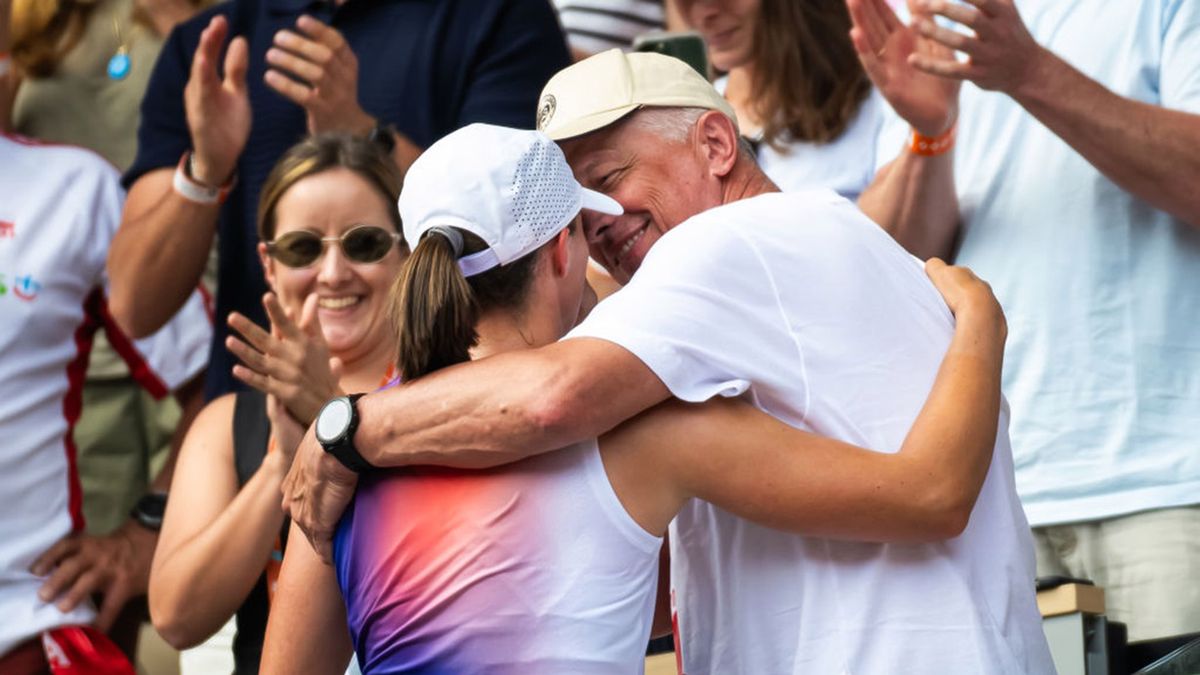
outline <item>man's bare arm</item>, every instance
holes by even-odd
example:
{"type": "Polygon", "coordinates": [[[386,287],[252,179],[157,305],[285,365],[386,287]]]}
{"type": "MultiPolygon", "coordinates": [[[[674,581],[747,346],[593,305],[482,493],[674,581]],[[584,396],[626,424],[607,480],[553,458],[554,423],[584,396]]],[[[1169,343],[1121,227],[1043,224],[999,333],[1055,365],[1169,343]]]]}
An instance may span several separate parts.
{"type": "MultiPolygon", "coordinates": [[[[970,80],[983,89],[999,91],[1010,96],[1118,186],[1194,227],[1200,227],[1200,191],[1196,190],[1194,177],[1200,174],[1200,116],[1124,98],[1104,87],[1037,43],[1026,28],[1012,0],[971,0],[970,6],[939,0],[918,0],[924,10],[961,24],[975,34],[940,26],[928,18],[917,21],[916,28],[923,36],[968,55],[967,61],[932,55],[915,55],[911,63],[925,72],[955,80],[970,80]]],[[[1174,92],[1163,91],[1164,99],[1174,92]]]]}
{"type": "MultiPolygon", "coordinates": [[[[603,340],[580,337],[533,350],[503,353],[483,360],[447,368],[404,385],[358,399],[359,426],[354,438],[356,449],[373,465],[385,467],[425,464],[479,469],[504,464],[596,436],[670,396],[666,387],[642,361],[623,348],[603,340]]],[[[327,562],[331,561],[331,540],[338,521],[354,493],[358,476],[322,449],[311,428],[301,442],[282,490],[284,508],[308,537],[315,551],[327,562]]]]}
{"type": "Polygon", "coordinates": [[[139,177],[130,189],[121,223],[110,248],[107,267],[110,279],[110,311],[124,332],[136,338],[146,337],[165,325],[184,304],[199,282],[205,267],[216,230],[219,206],[202,204],[187,200],[172,189],[173,169],[158,169],[139,177]]]}
{"type": "Polygon", "coordinates": [[[365,459],[378,466],[425,464],[469,468],[483,468],[504,464],[596,436],[670,396],[663,382],[636,356],[613,343],[589,337],[558,342],[540,349],[506,353],[468,364],[448,368],[409,384],[362,398],[358,403],[361,422],[354,443],[365,459]]]}

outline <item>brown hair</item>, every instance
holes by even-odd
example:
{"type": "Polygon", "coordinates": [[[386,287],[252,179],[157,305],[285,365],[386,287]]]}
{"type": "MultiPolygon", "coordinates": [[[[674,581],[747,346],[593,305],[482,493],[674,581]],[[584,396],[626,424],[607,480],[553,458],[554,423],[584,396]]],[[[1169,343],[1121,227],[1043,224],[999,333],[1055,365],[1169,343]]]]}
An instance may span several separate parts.
{"type": "Polygon", "coordinates": [[[395,206],[401,189],[402,180],[400,173],[392,159],[384,154],[378,145],[363,138],[338,133],[334,134],[322,134],[308,138],[289,149],[275,165],[261,188],[257,215],[258,234],[261,241],[265,242],[273,240],[276,226],[275,211],[279,201],[286,192],[302,179],[334,168],[346,168],[368,181],[392,207],[388,212],[396,231],[403,233],[399,212],[395,206]]]}
{"type": "MultiPolygon", "coordinates": [[[[463,276],[450,240],[432,229],[417,243],[392,291],[392,315],[399,337],[397,362],[401,378],[410,381],[444,367],[469,360],[469,351],[478,341],[476,325],[481,314],[492,309],[519,308],[525,302],[541,253],[546,247],[554,245],[554,239],[518,260],[491,269],[469,278],[463,276]]],[[[463,255],[483,250],[486,246],[482,239],[466,231],[455,228],[464,238],[463,255]]],[[[565,229],[574,233],[576,220],[565,229]]]]}
{"type": "Polygon", "coordinates": [[[848,36],[852,23],[844,0],[762,0],[754,32],[752,97],[757,115],[763,122],[763,139],[775,149],[784,151],[789,141],[830,142],[843,133],[870,92],[871,85],[848,36]]]}

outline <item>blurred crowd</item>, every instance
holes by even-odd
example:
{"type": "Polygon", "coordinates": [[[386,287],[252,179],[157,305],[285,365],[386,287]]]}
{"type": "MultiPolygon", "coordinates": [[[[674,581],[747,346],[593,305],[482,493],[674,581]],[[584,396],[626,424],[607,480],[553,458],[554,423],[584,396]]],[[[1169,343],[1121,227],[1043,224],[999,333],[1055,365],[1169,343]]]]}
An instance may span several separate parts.
{"type": "MultiPolygon", "coordinates": [[[[1200,3],[1183,0],[1101,3],[1078,0],[226,0],[0,0],[0,432],[10,439],[0,456],[0,673],[133,672],[144,622],[183,654],[182,673],[259,672],[271,612],[311,613],[300,584],[278,584],[287,544],[304,546],[281,503],[298,476],[288,474],[324,405],[344,393],[372,391],[464,359],[438,349],[419,368],[394,330],[393,285],[427,259],[396,206],[409,171],[437,141],[475,123],[577,136],[556,126],[579,113],[551,78],[573,64],[604,63],[616,50],[676,57],[713,84],[716,109],[732,119],[737,146],[783,194],[830,191],[850,202],[912,256],[965,266],[989,283],[1008,323],[1002,381],[1016,490],[1031,532],[1037,575],[1089,579],[1106,589],[1108,618],[1127,624],[1131,642],[1200,633],[1200,122],[1200,3]]],[[[633,210],[620,164],[602,176],[577,159],[592,151],[585,136],[561,143],[580,183],[633,210]]],[[[623,259],[646,238],[583,265],[602,307],[634,274],[623,259]]],[[[463,145],[455,158],[472,166],[498,150],[463,145]]],[[[673,227],[685,219],[656,212],[656,196],[673,188],[649,185],[649,212],[673,227]]],[[[696,112],[680,136],[695,142],[707,119],[696,112]]],[[[691,671],[724,673],[717,655],[691,671]]],[[[599,78],[582,98],[611,96],[599,78]]],[[[586,240],[596,247],[603,237],[585,220],[586,240]]],[[[754,356],[754,338],[728,348],[754,356]]],[[[783,213],[805,229],[805,212],[783,213]]],[[[588,132],[620,121],[589,121],[588,132]]],[[[636,161],[657,161],[650,146],[636,161]]]]}

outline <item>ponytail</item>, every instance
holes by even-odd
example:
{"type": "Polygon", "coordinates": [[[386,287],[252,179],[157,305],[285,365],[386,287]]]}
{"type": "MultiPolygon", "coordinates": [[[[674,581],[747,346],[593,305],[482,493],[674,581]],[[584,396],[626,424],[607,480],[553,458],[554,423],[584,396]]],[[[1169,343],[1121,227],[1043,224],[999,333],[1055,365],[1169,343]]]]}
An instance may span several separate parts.
{"type": "Polygon", "coordinates": [[[392,308],[394,323],[399,326],[398,365],[403,381],[410,381],[443,367],[469,360],[469,351],[476,343],[478,337],[475,328],[479,313],[479,307],[471,288],[458,266],[456,251],[450,240],[440,232],[428,232],[417,245],[392,291],[392,308]]]}

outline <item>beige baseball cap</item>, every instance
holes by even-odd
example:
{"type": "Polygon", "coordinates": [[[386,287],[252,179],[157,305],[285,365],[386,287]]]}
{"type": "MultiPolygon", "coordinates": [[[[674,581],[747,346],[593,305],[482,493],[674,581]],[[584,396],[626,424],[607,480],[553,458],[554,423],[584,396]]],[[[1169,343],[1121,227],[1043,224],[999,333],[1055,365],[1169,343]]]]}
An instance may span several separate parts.
{"type": "Polygon", "coordinates": [[[590,57],[561,70],[551,78],[542,91],[537,114],[537,129],[556,141],[576,137],[607,126],[642,106],[675,107],[694,107],[717,110],[729,117],[737,128],[736,116],[732,108],[710,83],[685,62],[670,56],[646,52],[624,53],[617,48],[590,57]]]}

